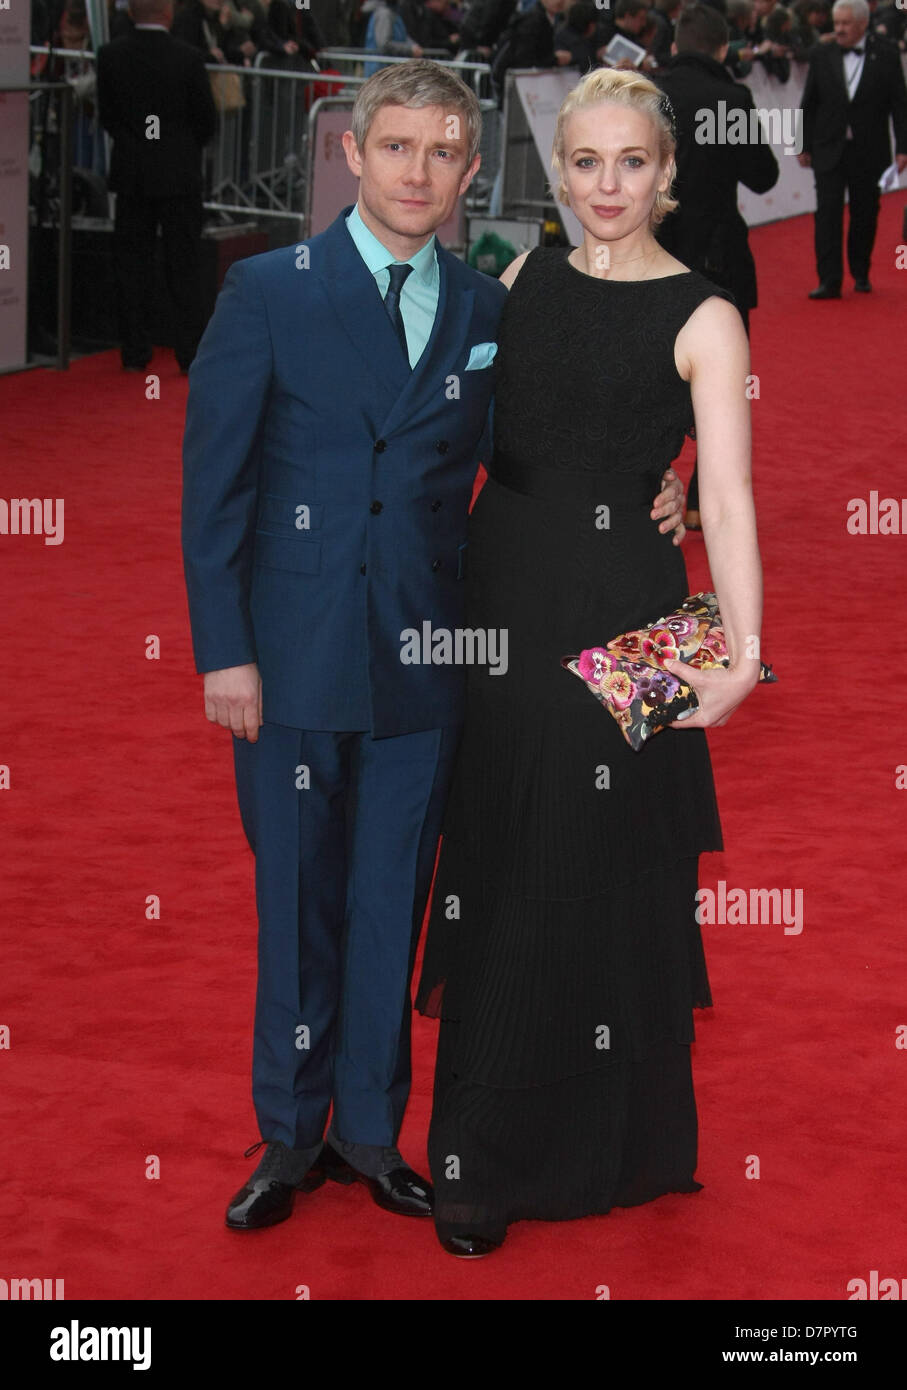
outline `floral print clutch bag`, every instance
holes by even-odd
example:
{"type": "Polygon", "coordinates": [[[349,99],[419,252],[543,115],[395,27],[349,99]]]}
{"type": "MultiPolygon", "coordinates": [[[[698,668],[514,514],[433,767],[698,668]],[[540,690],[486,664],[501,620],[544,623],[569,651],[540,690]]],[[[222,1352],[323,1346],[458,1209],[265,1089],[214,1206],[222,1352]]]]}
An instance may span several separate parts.
{"type": "MultiPolygon", "coordinates": [[[[643,629],[627,632],[601,646],[583,650],[578,656],[563,656],[561,665],[584,681],[588,689],[611,712],[630,747],[639,752],[646,740],[686,712],[698,709],[698,699],[693,688],[663,668],[664,659],[677,659],[699,669],[729,665],[729,660],[716,594],[705,592],[690,596],[674,612],[643,629]]],[[[759,681],[776,682],[778,677],[762,662],[759,681]]]]}

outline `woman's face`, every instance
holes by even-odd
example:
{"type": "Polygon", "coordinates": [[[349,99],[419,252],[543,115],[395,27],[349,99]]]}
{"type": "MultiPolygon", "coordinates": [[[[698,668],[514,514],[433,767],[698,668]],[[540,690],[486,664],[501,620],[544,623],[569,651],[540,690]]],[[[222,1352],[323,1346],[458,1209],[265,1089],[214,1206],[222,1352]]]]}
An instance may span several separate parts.
{"type": "Polygon", "coordinates": [[[604,102],[595,106],[576,111],[568,117],[565,127],[563,171],[571,208],[584,228],[600,241],[617,241],[642,227],[647,229],[657,191],[668,191],[672,168],[660,164],[655,123],[648,114],[628,106],[604,102]]]}

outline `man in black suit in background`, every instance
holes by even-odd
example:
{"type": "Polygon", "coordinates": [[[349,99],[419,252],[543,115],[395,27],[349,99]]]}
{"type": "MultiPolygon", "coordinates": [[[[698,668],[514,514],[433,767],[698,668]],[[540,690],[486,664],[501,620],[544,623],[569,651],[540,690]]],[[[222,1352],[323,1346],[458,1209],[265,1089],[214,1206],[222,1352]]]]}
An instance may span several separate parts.
{"type": "Polygon", "coordinates": [[[843,215],[845,188],[849,194],[850,214],[847,243],[848,264],[858,292],[870,292],[869,270],[879,211],[879,177],[891,163],[889,120],[894,124],[896,160],[899,171],[907,167],[907,93],[899,52],[893,44],[867,32],[869,14],[867,0],[840,0],[833,6],[834,42],[816,45],[811,52],[802,102],[804,136],[800,164],[813,169],[816,189],[815,248],[820,285],[808,295],[812,299],[840,299],[843,276],[843,215]]]}
{"type": "Polygon", "coordinates": [[[720,135],[720,111],[725,108],[729,127],[737,110],[744,111],[745,128],[752,136],[754,99],[749,88],[736,82],[723,64],[728,50],[729,32],[726,20],[714,7],[696,3],[681,11],[677,21],[674,43],[675,52],[664,71],[653,80],[668,96],[674,110],[677,133],[675,195],[680,206],[658,227],[657,238],[674,256],[721,287],[731,291],[746,325],[749,311],[758,304],[755,264],[749,247],[747,224],[737,208],[738,182],[760,195],[773,187],[779,178],[779,166],[766,136],[737,143],[703,140],[709,128],[700,112],[715,112],[715,131],[720,135]]]}
{"type": "Polygon", "coordinates": [[[217,115],[202,54],[169,35],[173,14],[172,0],[130,0],[129,10],[136,28],[99,49],[97,65],[97,92],[100,121],[113,139],[109,179],[110,190],[116,193],[114,244],[122,363],[126,369],[144,370],[152,356],[149,307],[153,291],[156,236],[160,226],[166,280],[176,311],[176,357],[181,369],[187,372],[201,336],[200,241],[203,222],[201,153],[216,131],[217,115]]]}
{"type": "MultiPolygon", "coordinates": [[[[738,182],[760,195],[775,186],[780,170],[771,146],[764,136],[741,143],[702,139],[709,129],[704,112],[714,113],[714,134],[724,133],[720,113],[725,111],[729,127],[736,111],[743,111],[744,127],[751,137],[755,133],[754,100],[749,88],[736,82],[723,65],[729,46],[729,28],[723,15],[708,5],[694,4],[680,11],[677,21],[672,56],[665,70],[653,79],[667,95],[674,110],[676,127],[676,177],[673,192],[680,206],[659,225],[655,236],[674,256],[721,287],[732,292],[748,333],[750,310],[757,306],[756,266],[748,242],[748,227],[737,206],[738,182]]],[[[697,473],[695,469],[688,490],[686,524],[690,529],[700,529],[697,473]]]]}

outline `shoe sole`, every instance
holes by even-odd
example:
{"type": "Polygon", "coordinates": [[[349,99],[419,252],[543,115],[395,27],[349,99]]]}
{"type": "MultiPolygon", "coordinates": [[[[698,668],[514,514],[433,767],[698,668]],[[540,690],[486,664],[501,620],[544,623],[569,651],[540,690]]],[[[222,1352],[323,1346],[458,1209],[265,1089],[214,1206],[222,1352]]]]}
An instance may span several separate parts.
{"type": "Polygon", "coordinates": [[[497,1251],[503,1242],[492,1244],[490,1249],[483,1251],[468,1252],[449,1249],[445,1242],[441,1241],[442,1248],[447,1254],[459,1259],[473,1260],[486,1258],[497,1251]]]}

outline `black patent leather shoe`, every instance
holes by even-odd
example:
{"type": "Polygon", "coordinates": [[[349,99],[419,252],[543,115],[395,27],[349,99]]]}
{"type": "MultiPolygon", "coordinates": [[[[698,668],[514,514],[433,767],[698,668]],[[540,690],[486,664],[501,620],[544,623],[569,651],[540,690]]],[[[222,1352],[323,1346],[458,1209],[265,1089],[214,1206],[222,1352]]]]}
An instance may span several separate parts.
{"type": "MultiPolygon", "coordinates": [[[[296,1177],[299,1165],[294,1152],[278,1141],[267,1144],[265,1156],[247,1182],[233,1197],[227,1208],[225,1223],[232,1230],[250,1230],[266,1228],[287,1219],[292,1213],[296,1191],[310,1193],[325,1183],[325,1173],[320,1153],[300,1178],[296,1177]]],[[[246,1153],[247,1158],[261,1145],[253,1145],[246,1153]]]]}
{"type": "Polygon", "coordinates": [[[444,1250],[457,1257],[467,1259],[475,1259],[484,1257],[500,1247],[503,1242],[479,1235],[472,1235],[466,1234],[441,1239],[441,1244],[444,1250]]]}
{"type": "Polygon", "coordinates": [[[854,288],[855,291],[861,293],[872,293],[872,286],[868,278],[855,279],[854,288]]]}
{"type": "Polygon", "coordinates": [[[822,283],[815,289],[809,293],[808,298],[812,300],[818,300],[841,299],[841,290],[839,286],[822,283]]]}
{"type": "Polygon", "coordinates": [[[386,1210],[402,1215],[431,1218],[433,1211],[433,1190],[430,1184],[407,1165],[395,1150],[388,1150],[400,1161],[386,1173],[379,1176],[368,1176],[355,1168],[326,1141],[320,1159],[327,1178],[346,1186],[359,1181],[366,1186],[376,1204],[386,1210]]]}

